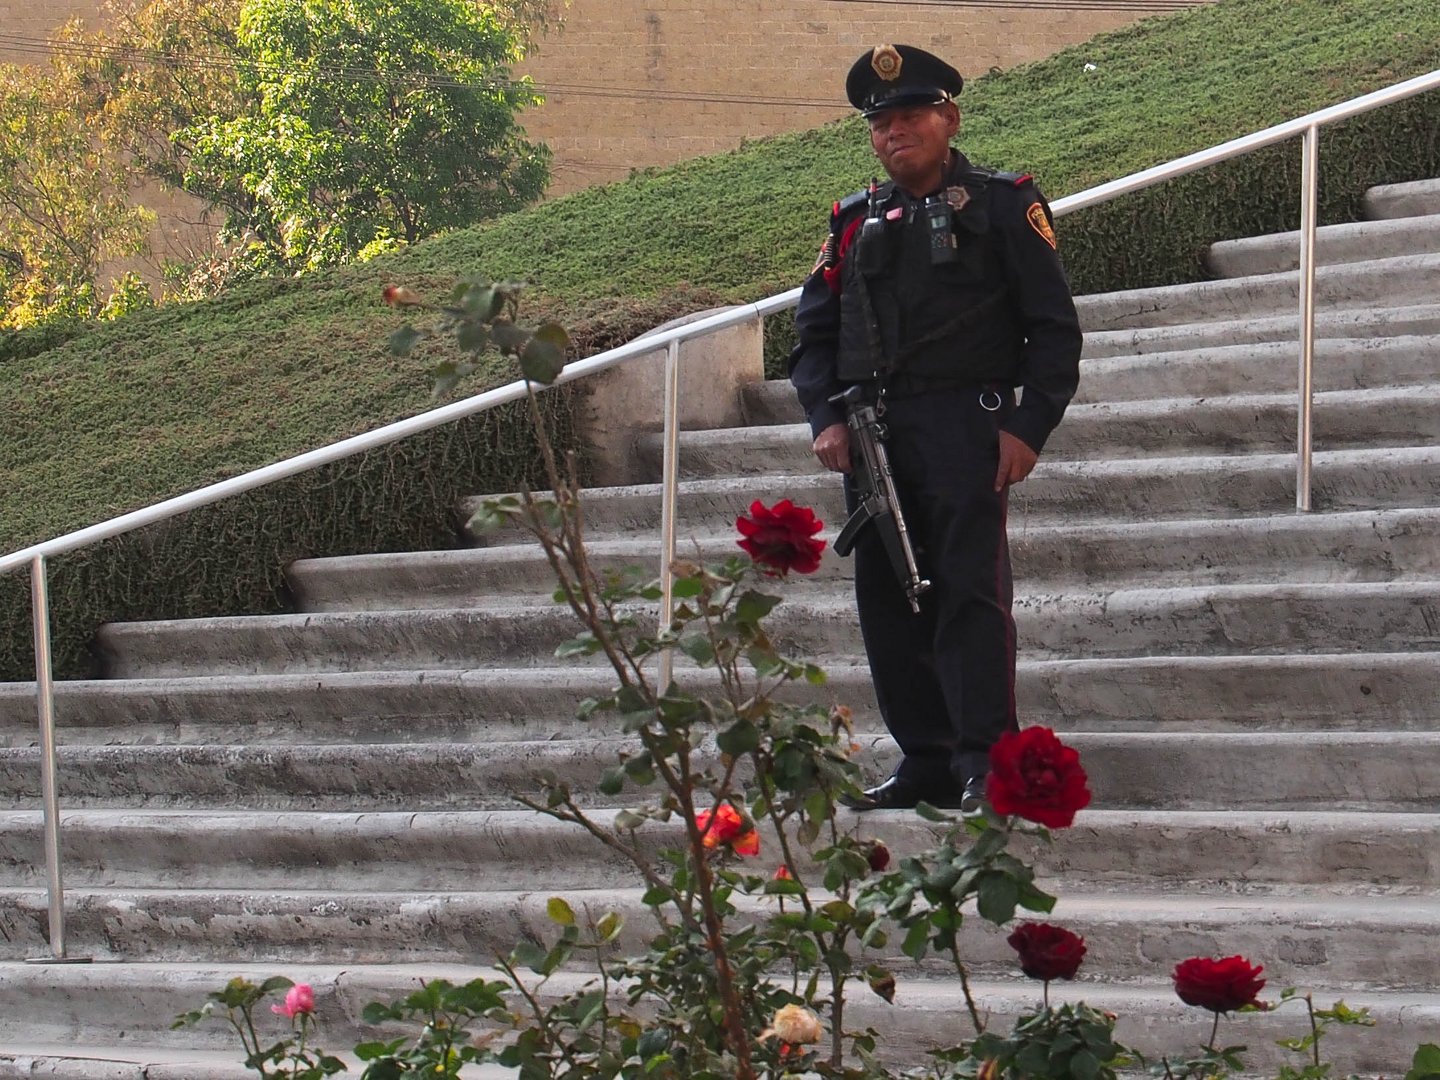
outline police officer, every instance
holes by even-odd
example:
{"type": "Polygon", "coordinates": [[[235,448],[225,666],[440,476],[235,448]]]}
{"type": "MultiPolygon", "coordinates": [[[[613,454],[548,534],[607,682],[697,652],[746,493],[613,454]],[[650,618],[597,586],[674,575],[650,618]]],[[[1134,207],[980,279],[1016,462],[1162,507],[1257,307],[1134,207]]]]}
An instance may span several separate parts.
{"type": "Polygon", "coordinates": [[[881,714],[904,756],[892,776],[851,803],[860,810],[910,808],[921,802],[971,812],[980,806],[991,744],[1017,726],[1014,695],[1015,641],[1006,521],[1007,489],[1027,477],[1076,389],[1082,332],[1057,250],[1049,208],[1028,177],[974,166],[949,143],[960,128],[956,96],[964,81],[951,65],[916,47],[884,44],[860,56],[847,75],[847,97],[869,122],[872,148],[890,180],[835,204],[829,241],[803,289],[796,317],[798,343],[791,357],[791,377],[812,429],[814,452],[826,468],[846,474],[847,499],[855,506],[850,439],[842,406],[830,399],[856,384],[881,413],[901,506],[923,570],[933,584],[913,613],[874,527],[866,527],[855,547],[855,584],[861,629],[881,714]]]}

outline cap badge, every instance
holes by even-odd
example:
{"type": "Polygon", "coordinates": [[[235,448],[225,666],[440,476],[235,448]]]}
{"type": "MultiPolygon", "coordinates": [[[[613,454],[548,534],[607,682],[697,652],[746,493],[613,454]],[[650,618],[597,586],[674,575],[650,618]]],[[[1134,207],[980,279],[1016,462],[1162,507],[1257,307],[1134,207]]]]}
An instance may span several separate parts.
{"type": "Polygon", "coordinates": [[[903,61],[901,56],[893,45],[887,44],[874,47],[870,64],[878,77],[886,81],[893,81],[899,77],[903,61]]]}

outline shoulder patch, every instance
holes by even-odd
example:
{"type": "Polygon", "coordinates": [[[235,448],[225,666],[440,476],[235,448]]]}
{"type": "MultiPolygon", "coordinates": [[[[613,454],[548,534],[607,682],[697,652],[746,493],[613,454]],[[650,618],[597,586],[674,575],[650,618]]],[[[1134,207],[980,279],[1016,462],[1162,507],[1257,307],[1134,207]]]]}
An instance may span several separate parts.
{"type": "Polygon", "coordinates": [[[1034,231],[1054,249],[1058,249],[1058,241],[1042,203],[1037,200],[1030,205],[1026,212],[1026,218],[1034,231]]]}

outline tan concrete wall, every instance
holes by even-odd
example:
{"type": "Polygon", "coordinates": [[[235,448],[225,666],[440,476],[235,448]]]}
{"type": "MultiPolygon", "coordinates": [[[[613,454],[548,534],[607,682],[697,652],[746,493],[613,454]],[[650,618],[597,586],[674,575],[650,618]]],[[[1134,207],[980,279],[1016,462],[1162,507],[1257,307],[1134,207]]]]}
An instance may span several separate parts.
{"type": "MultiPolygon", "coordinates": [[[[522,68],[547,92],[546,104],[523,115],[526,132],[550,145],[555,161],[552,195],[622,178],[633,168],[661,165],[737,147],[745,139],[811,127],[849,112],[843,93],[844,72],[859,52],[880,42],[908,42],[937,52],[969,77],[1046,56],[1062,47],[1133,21],[1134,14],[1115,11],[923,6],[825,0],[570,0],[561,26],[542,39],[522,68]]],[[[97,18],[101,0],[0,0],[0,32],[43,37],[70,17],[97,18]]],[[[192,201],[159,202],[162,219],[156,240],[171,251],[193,246],[198,209],[192,201]]],[[[34,62],[34,54],[7,53],[0,44],[0,61],[34,62]]]]}
{"type": "Polygon", "coordinates": [[[862,50],[886,41],[912,43],[941,55],[968,77],[1047,56],[1060,48],[1135,20],[1132,12],[924,6],[814,0],[571,0],[561,27],[542,39],[521,70],[547,90],[546,104],[525,114],[526,132],[550,145],[556,162],[552,194],[625,177],[631,168],[659,165],[737,147],[743,139],[812,127],[850,111],[843,94],[844,73],[862,50]],[[590,88],[622,88],[628,92],[604,96],[590,88]]]}
{"type": "MultiPolygon", "coordinates": [[[[96,24],[101,3],[97,0],[0,0],[0,32],[8,36],[23,36],[27,38],[46,38],[72,17],[82,18],[88,26],[96,24]]],[[[21,50],[0,41],[0,63],[34,63],[40,58],[29,49],[21,50]]]]}

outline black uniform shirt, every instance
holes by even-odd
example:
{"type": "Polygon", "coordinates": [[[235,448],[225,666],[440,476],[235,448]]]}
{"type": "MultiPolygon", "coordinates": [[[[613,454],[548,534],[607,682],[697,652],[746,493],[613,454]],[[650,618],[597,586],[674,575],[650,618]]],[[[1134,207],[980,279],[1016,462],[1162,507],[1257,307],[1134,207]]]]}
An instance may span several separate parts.
{"type": "MultiPolygon", "coordinates": [[[[1038,453],[1062,416],[1077,386],[1081,336],[1078,318],[1056,247],[1048,207],[1028,178],[997,174],[985,186],[991,223],[988,235],[996,250],[1010,298],[1024,333],[1020,366],[1013,381],[1024,388],[1022,402],[1004,426],[1038,453]]],[[[840,292],[844,261],[857,228],[867,209],[861,199],[834,224],[840,243],[840,264],[830,270],[818,265],[805,281],[796,315],[798,343],[790,359],[790,375],[814,435],[845,419],[842,411],[827,400],[846,388],[835,375],[840,325],[840,292]]],[[[957,185],[975,176],[964,155],[953,149],[942,187],[957,185]]]]}

